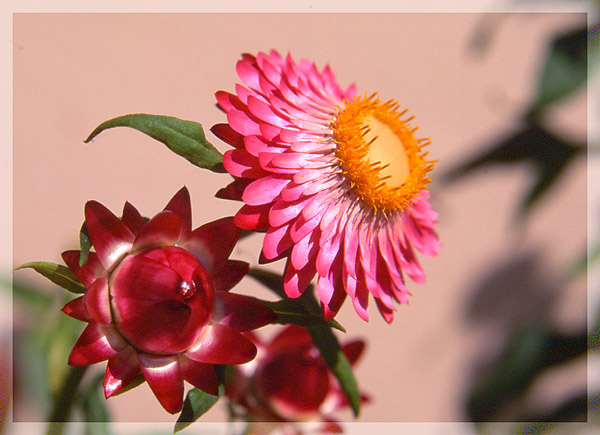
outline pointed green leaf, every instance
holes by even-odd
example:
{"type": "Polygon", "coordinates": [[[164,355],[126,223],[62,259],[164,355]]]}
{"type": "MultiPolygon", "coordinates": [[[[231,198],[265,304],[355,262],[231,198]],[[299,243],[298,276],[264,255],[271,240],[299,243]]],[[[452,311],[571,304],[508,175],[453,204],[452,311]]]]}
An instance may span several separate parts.
{"type": "Polygon", "coordinates": [[[27,268],[31,268],[47,278],[54,283],[74,293],[86,293],[86,288],[68,267],[61,265],[48,262],[28,262],[14,269],[17,270],[27,268]]]}
{"type": "Polygon", "coordinates": [[[211,143],[207,141],[201,124],[168,116],[144,114],[131,114],[114,118],[104,122],[95,129],[84,142],[87,143],[104,130],[116,127],[129,127],[137,130],[163,143],[172,151],[185,158],[193,164],[199,167],[208,169],[214,172],[225,173],[222,161],[222,156],[211,143]]]}
{"type": "Polygon", "coordinates": [[[307,312],[301,300],[295,299],[285,299],[274,302],[261,300],[253,298],[269,308],[278,316],[277,323],[284,324],[293,324],[307,327],[310,326],[316,326],[318,325],[331,327],[345,333],[346,331],[344,327],[335,320],[325,321],[322,315],[318,315],[307,312]]]}
{"type": "Polygon", "coordinates": [[[80,240],[80,256],[79,265],[82,266],[86,263],[90,249],[91,249],[92,245],[88,235],[86,223],[84,222],[80,230],[79,238],[80,240]]]}
{"type": "Polygon", "coordinates": [[[337,339],[332,330],[326,326],[318,325],[320,326],[309,326],[307,329],[311,336],[315,345],[319,350],[327,365],[338,381],[343,391],[346,396],[355,416],[359,417],[361,400],[359,389],[351,365],[345,356],[337,339]]]}
{"type": "Polygon", "coordinates": [[[217,402],[224,392],[224,383],[219,383],[219,396],[214,396],[196,388],[190,390],[185,398],[182,411],[175,425],[174,432],[179,432],[194,422],[209,410],[217,402]]]}

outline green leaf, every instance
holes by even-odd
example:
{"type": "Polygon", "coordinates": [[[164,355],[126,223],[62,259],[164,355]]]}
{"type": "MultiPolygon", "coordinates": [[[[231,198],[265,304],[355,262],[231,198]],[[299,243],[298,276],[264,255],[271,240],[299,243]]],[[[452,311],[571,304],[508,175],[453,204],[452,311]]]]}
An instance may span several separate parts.
{"type": "Polygon", "coordinates": [[[85,435],[108,435],[110,432],[107,424],[110,420],[110,414],[108,409],[106,400],[102,393],[103,389],[104,373],[100,373],[93,378],[82,390],[79,397],[78,404],[82,411],[85,423],[85,435]]]}
{"type": "Polygon", "coordinates": [[[321,314],[318,315],[306,312],[304,305],[300,299],[285,299],[274,302],[266,301],[254,298],[256,300],[271,309],[278,317],[277,323],[284,324],[293,324],[307,327],[320,325],[334,328],[342,332],[346,332],[345,328],[335,320],[331,320],[326,322],[321,314]]]}
{"type": "Polygon", "coordinates": [[[540,76],[535,97],[530,110],[530,116],[535,116],[547,107],[563,99],[581,87],[587,81],[588,67],[588,33],[590,42],[590,55],[598,50],[598,41],[599,25],[597,24],[588,28],[584,26],[556,37],[549,48],[540,76]]]}
{"type": "Polygon", "coordinates": [[[79,265],[82,266],[86,263],[90,250],[92,246],[91,241],[88,234],[86,223],[84,222],[81,227],[79,235],[80,243],[80,256],[79,265]]]}
{"type": "Polygon", "coordinates": [[[114,118],[104,122],[95,129],[84,142],[87,143],[104,130],[116,127],[129,127],[137,130],[163,143],[172,151],[186,159],[196,166],[220,173],[226,173],[222,163],[222,156],[211,143],[206,140],[202,126],[198,123],[167,116],[144,114],[131,114],[114,118]]]}
{"type": "Polygon", "coordinates": [[[185,398],[182,411],[175,425],[174,432],[179,432],[194,422],[209,410],[217,402],[224,392],[224,383],[219,383],[219,392],[217,396],[214,396],[196,388],[190,390],[185,398]]]}
{"type": "Polygon", "coordinates": [[[17,270],[27,268],[31,268],[47,278],[54,283],[74,293],[86,293],[86,288],[68,267],[62,265],[46,262],[28,262],[14,269],[17,270]]]}
{"type": "Polygon", "coordinates": [[[326,363],[333,374],[337,379],[343,391],[346,396],[355,416],[359,417],[361,400],[359,389],[350,364],[346,358],[336,337],[331,329],[326,326],[318,325],[320,326],[309,326],[307,329],[311,336],[315,345],[319,350],[326,363]]]}

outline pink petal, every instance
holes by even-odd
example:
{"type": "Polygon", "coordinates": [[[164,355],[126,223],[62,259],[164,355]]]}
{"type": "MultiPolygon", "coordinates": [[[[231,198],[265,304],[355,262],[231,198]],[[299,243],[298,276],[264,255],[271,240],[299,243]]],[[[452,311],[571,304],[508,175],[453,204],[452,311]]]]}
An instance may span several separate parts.
{"type": "Polygon", "coordinates": [[[319,225],[321,218],[325,211],[325,208],[322,208],[317,215],[315,215],[308,219],[303,214],[297,218],[291,226],[290,233],[292,240],[297,243],[302,239],[312,232],[316,233],[320,235],[321,231],[319,225]]]}
{"type": "Polygon", "coordinates": [[[214,285],[215,292],[226,291],[230,290],[232,288],[247,274],[249,267],[248,263],[236,260],[228,260],[222,270],[212,276],[213,285],[214,285]]]}
{"type": "Polygon", "coordinates": [[[227,114],[227,118],[228,122],[232,129],[244,136],[249,135],[260,135],[261,131],[258,122],[251,118],[248,114],[243,111],[235,109],[231,109],[227,114]]]}
{"type": "Polygon", "coordinates": [[[234,223],[234,217],[226,217],[208,223],[199,227],[192,232],[190,238],[181,245],[193,254],[209,273],[211,275],[215,274],[221,270],[225,265],[240,235],[240,230],[234,223]]]}
{"type": "Polygon", "coordinates": [[[394,311],[387,307],[386,307],[380,299],[375,299],[376,304],[381,314],[384,319],[388,324],[392,323],[394,315],[394,311]]]}
{"type": "Polygon", "coordinates": [[[292,298],[296,298],[300,296],[308,286],[316,273],[315,259],[313,258],[302,270],[296,270],[289,259],[288,260],[284,277],[284,289],[287,295],[292,298]]]}
{"type": "Polygon", "coordinates": [[[90,201],[86,203],[85,210],[86,224],[91,242],[94,247],[100,261],[106,270],[110,269],[116,261],[120,259],[124,254],[130,250],[134,237],[128,227],[103,205],[95,201],[90,201]]]}
{"type": "Polygon", "coordinates": [[[68,302],[62,309],[63,312],[71,317],[85,322],[89,322],[92,320],[91,318],[85,309],[83,302],[84,300],[84,296],[81,296],[68,302]]]}
{"type": "Polygon", "coordinates": [[[270,176],[264,177],[257,180],[248,185],[243,194],[243,200],[246,204],[256,206],[271,203],[280,195],[281,191],[290,181],[285,175],[271,175],[270,176]]]}
{"type": "Polygon", "coordinates": [[[307,266],[310,261],[315,262],[317,253],[319,249],[318,241],[319,239],[319,233],[315,231],[308,234],[294,245],[290,256],[291,262],[296,270],[300,270],[307,266]]]}
{"type": "Polygon", "coordinates": [[[89,286],[87,291],[85,294],[83,301],[87,312],[93,320],[102,324],[107,325],[111,324],[111,313],[109,295],[109,290],[106,277],[103,277],[96,280],[93,284],[89,286]]]}
{"type": "Polygon", "coordinates": [[[164,409],[173,414],[178,412],[182,409],[184,388],[182,371],[177,356],[152,356],[145,354],[139,354],[140,368],[150,387],[164,409]]]}
{"type": "Polygon", "coordinates": [[[248,108],[253,115],[262,121],[274,126],[281,127],[285,127],[290,124],[287,122],[278,115],[274,113],[270,105],[266,103],[251,95],[248,98],[248,108]]]}
{"type": "Polygon", "coordinates": [[[223,111],[227,112],[230,110],[234,107],[231,101],[231,98],[235,96],[231,94],[231,93],[223,91],[217,91],[215,94],[218,104],[223,111]]]}
{"type": "Polygon", "coordinates": [[[260,86],[258,77],[259,75],[254,59],[243,59],[238,61],[236,65],[236,71],[241,80],[250,88],[256,90],[260,90],[260,86]]]}
{"type": "Polygon", "coordinates": [[[347,273],[344,268],[344,287],[347,293],[351,298],[355,310],[359,317],[368,322],[369,318],[368,307],[369,300],[368,299],[369,294],[363,282],[360,282],[354,277],[347,273]]]}
{"type": "Polygon", "coordinates": [[[87,365],[92,364],[109,359],[125,348],[127,344],[124,340],[113,327],[104,326],[97,323],[90,323],[83,331],[78,339],[71,352],[68,361],[69,365],[76,366],[87,365]]]}
{"type": "Polygon", "coordinates": [[[82,283],[83,285],[87,287],[93,283],[96,279],[104,274],[105,270],[102,264],[99,260],[95,252],[89,252],[86,263],[82,266],[79,265],[80,253],[82,251],[76,250],[62,252],[62,257],[67,265],[82,283]]]}
{"type": "Polygon", "coordinates": [[[179,240],[184,235],[184,231],[181,218],[173,212],[168,210],[164,210],[153,217],[142,229],[135,239],[132,250],[136,251],[159,246],[173,244],[179,240]]]}
{"type": "Polygon", "coordinates": [[[257,158],[244,150],[233,149],[226,152],[223,157],[223,164],[228,172],[235,177],[255,179],[268,175],[270,173],[262,169],[257,158]]]}
{"type": "Polygon", "coordinates": [[[183,375],[184,380],[188,382],[195,387],[211,395],[218,395],[218,378],[214,366],[215,365],[198,362],[181,355],[179,361],[183,375]]]}
{"type": "Polygon", "coordinates": [[[327,305],[323,304],[322,305],[324,317],[326,321],[332,320],[336,316],[344,302],[347,295],[342,286],[336,285],[333,295],[330,301],[327,305]]]}
{"type": "Polygon", "coordinates": [[[140,374],[140,370],[136,351],[132,347],[128,346],[127,348],[110,358],[108,362],[104,380],[104,387],[105,397],[108,398],[115,394],[116,394],[128,385],[140,374]]]}
{"type": "Polygon", "coordinates": [[[173,197],[165,207],[164,210],[169,210],[176,214],[181,219],[181,225],[184,235],[190,232],[192,227],[192,216],[190,195],[188,190],[186,187],[182,187],[173,197]]]}
{"type": "Polygon", "coordinates": [[[197,343],[186,352],[187,356],[195,361],[213,364],[240,364],[245,363],[251,360],[255,357],[257,350],[253,343],[241,334],[228,326],[217,323],[215,323],[206,328],[197,343]]]}
{"type": "Polygon", "coordinates": [[[274,321],[278,318],[271,310],[261,303],[246,296],[233,293],[219,292],[217,295],[214,308],[213,317],[214,321],[227,326],[237,331],[246,331],[255,329],[266,325],[274,321]]]}
{"type": "Polygon", "coordinates": [[[122,222],[127,226],[134,236],[137,235],[142,228],[145,224],[145,220],[134,206],[128,202],[126,202],[123,209],[122,218],[122,222]]]}
{"type": "Polygon", "coordinates": [[[269,212],[269,222],[272,227],[278,227],[289,222],[293,219],[299,216],[302,210],[305,206],[307,202],[307,198],[303,198],[290,202],[282,200],[278,200],[271,208],[269,212]]]}
{"type": "Polygon", "coordinates": [[[280,257],[293,245],[293,241],[290,236],[289,231],[289,225],[283,225],[279,227],[272,227],[268,229],[263,241],[263,246],[262,253],[267,260],[273,260],[280,257]]]}

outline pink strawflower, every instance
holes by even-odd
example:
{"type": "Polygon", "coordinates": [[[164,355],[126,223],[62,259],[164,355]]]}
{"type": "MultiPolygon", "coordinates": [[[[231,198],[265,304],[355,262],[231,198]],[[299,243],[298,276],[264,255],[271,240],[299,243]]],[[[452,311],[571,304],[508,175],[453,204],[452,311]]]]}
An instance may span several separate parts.
{"type": "Polygon", "coordinates": [[[62,310],[70,316],[89,323],[77,341],[69,357],[69,365],[86,365],[108,360],[104,383],[105,397],[109,397],[121,391],[141,373],[163,407],[170,413],[181,411],[183,401],[184,380],[210,394],[218,395],[218,380],[213,364],[233,364],[246,363],[255,357],[257,347],[240,332],[257,328],[274,320],[274,314],[263,305],[244,296],[227,292],[247,273],[248,263],[228,259],[241,232],[233,223],[233,218],[224,218],[204,225],[192,231],[190,199],[187,188],[182,188],[162,211],[147,222],[131,204],[126,202],[121,220],[97,201],[89,201],[85,207],[85,224],[94,249],[83,266],[79,265],[80,251],[67,251],[62,254],[64,261],[86,287],[86,294],[68,303],[62,310]]]}
{"type": "MultiPolygon", "coordinates": [[[[328,369],[326,364],[305,328],[297,325],[287,325],[282,331],[269,341],[262,340],[256,334],[246,333],[258,347],[257,357],[252,362],[235,367],[233,374],[226,384],[226,394],[236,406],[236,410],[248,422],[271,422],[282,423],[283,433],[302,433],[290,423],[299,421],[316,423],[316,429],[320,432],[342,432],[334,417],[335,412],[349,407],[348,402],[337,381],[328,369]]],[[[354,365],[360,357],[365,347],[363,340],[354,340],[343,344],[342,349],[349,362],[354,365]]],[[[369,401],[365,395],[360,395],[363,402],[369,401]]]]}
{"type": "Polygon", "coordinates": [[[404,274],[417,283],[424,283],[425,277],[414,250],[433,257],[440,246],[434,228],[437,215],[428,202],[427,173],[434,167],[421,148],[429,143],[429,139],[417,139],[405,113],[394,100],[382,103],[376,96],[356,96],[354,86],[342,90],[328,66],[319,72],[315,65],[305,60],[296,63],[289,55],[284,59],[275,51],[254,56],[245,53],[237,65],[238,75],[247,87],[236,85],[236,94],[219,91],[216,95],[220,107],[226,112],[228,124],[216,124],[211,131],[235,148],[224,154],[224,166],[236,180],[217,194],[222,198],[241,199],[246,203],[235,216],[235,223],[242,228],[266,232],[263,242],[262,259],[268,261],[288,257],[284,279],[285,292],[291,297],[298,297],[317,274],[317,291],[326,319],[334,318],[348,294],[359,317],[368,320],[368,301],[370,292],[386,322],[392,322],[396,302],[405,303],[410,294],[405,285],[404,274]]]}

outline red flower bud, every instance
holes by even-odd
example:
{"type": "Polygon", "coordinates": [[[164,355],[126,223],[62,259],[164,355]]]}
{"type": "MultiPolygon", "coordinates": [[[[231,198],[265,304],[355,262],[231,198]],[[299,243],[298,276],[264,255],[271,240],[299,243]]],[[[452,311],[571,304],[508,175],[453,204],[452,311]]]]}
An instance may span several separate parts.
{"type": "Polygon", "coordinates": [[[182,188],[160,213],[147,222],[131,204],[126,202],[121,220],[98,202],[90,201],[85,206],[86,226],[94,249],[83,266],[79,266],[80,251],[63,252],[63,259],[87,289],[85,295],[68,303],[62,310],[70,316],[89,323],[74,346],[69,359],[70,365],[85,365],[108,360],[104,385],[107,398],[123,389],[141,373],[164,408],[171,413],[181,411],[183,401],[183,380],[213,395],[218,393],[218,380],[213,364],[239,364],[252,360],[256,354],[256,346],[241,333],[270,323],[276,317],[272,311],[253,299],[227,292],[246,275],[248,264],[228,259],[240,234],[230,218],[224,218],[204,225],[192,231],[190,198],[186,188],[182,188]]]}

